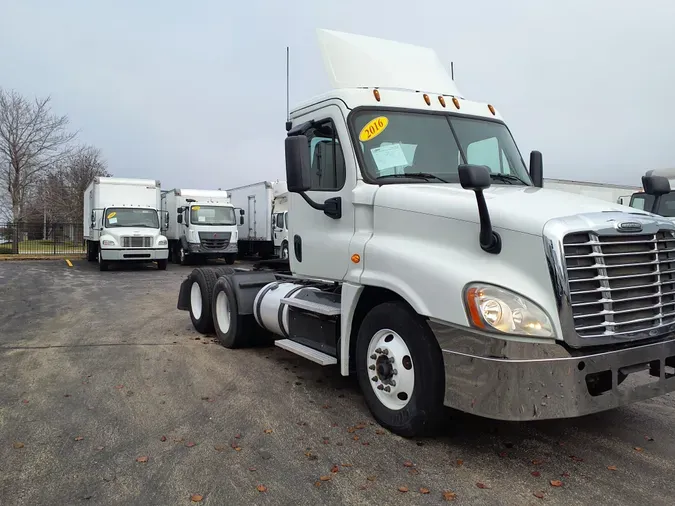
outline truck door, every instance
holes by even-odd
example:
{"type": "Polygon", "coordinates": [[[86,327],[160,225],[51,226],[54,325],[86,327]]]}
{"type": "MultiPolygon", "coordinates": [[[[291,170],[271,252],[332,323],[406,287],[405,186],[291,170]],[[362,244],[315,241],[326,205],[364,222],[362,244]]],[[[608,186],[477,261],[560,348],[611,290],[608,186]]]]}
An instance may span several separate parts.
{"type": "Polygon", "coordinates": [[[343,280],[351,263],[349,247],[354,231],[354,207],[352,201],[352,191],[356,184],[356,164],[344,117],[340,108],[335,105],[329,105],[295,120],[294,124],[314,122],[304,133],[308,138],[308,145],[311,167],[311,189],[305,193],[314,201],[321,204],[330,199],[341,199],[341,217],[329,217],[322,211],[313,209],[299,194],[294,193],[290,194],[290,207],[293,216],[289,224],[289,253],[292,271],[298,274],[325,279],[343,280]]]}

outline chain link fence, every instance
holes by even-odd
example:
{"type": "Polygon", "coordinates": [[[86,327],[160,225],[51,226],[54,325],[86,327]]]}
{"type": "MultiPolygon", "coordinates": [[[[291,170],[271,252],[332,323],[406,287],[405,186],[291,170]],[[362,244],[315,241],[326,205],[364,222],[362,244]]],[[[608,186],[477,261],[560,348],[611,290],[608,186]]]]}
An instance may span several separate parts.
{"type": "Polygon", "coordinates": [[[62,223],[34,222],[0,223],[0,255],[50,255],[81,254],[85,253],[83,241],[83,223],[62,223]]]}

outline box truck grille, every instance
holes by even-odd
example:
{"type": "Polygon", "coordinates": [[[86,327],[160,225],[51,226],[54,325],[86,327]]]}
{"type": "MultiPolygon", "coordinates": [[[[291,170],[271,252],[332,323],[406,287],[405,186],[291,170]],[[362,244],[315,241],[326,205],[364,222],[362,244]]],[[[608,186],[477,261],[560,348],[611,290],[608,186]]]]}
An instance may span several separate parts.
{"type": "Polygon", "coordinates": [[[146,247],[152,247],[153,243],[153,237],[139,237],[135,236],[133,237],[122,237],[122,243],[123,247],[137,248],[146,247]]]}
{"type": "Polygon", "coordinates": [[[661,230],[653,235],[618,235],[604,236],[591,232],[572,233],[565,236],[563,243],[575,330],[580,337],[623,336],[638,334],[657,335],[675,322],[675,232],[661,230]]]}
{"type": "Polygon", "coordinates": [[[231,234],[230,232],[220,232],[216,233],[204,232],[200,232],[199,235],[202,248],[208,249],[219,250],[227,248],[229,246],[231,234]]]}

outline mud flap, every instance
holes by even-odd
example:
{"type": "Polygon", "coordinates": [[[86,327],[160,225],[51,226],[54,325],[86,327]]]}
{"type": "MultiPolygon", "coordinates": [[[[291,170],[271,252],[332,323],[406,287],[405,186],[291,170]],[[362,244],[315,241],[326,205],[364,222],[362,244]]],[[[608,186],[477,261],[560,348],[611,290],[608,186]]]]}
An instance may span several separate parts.
{"type": "Polygon", "coordinates": [[[190,305],[190,291],[192,283],[191,274],[181,283],[177,305],[177,309],[186,311],[190,311],[189,303],[190,305]]]}

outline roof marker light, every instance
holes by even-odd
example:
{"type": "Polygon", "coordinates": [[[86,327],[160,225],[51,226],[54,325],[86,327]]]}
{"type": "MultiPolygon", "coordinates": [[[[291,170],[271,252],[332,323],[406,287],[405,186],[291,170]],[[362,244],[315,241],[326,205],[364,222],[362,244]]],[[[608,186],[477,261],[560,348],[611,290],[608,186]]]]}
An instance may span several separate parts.
{"type": "Polygon", "coordinates": [[[453,103],[457,109],[460,109],[460,105],[459,100],[455,97],[452,98],[453,103]]]}
{"type": "Polygon", "coordinates": [[[495,109],[491,104],[488,104],[488,108],[492,115],[494,116],[496,114],[495,109]]]}
{"type": "Polygon", "coordinates": [[[376,101],[380,102],[381,99],[379,90],[378,89],[374,89],[373,92],[374,98],[375,96],[376,101]]]}
{"type": "Polygon", "coordinates": [[[431,104],[430,98],[427,94],[423,94],[424,99],[427,105],[430,106],[431,104]]]}
{"type": "Polygon", "coordinates": [[[446,103],[444,98],[443,96],[439,96],[438,98],[440,103],[444,108],[446,107],[446,103]]]}

